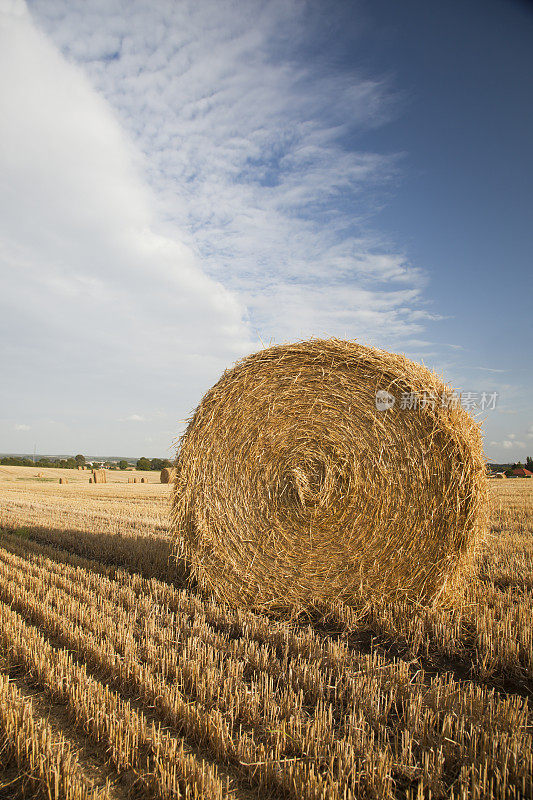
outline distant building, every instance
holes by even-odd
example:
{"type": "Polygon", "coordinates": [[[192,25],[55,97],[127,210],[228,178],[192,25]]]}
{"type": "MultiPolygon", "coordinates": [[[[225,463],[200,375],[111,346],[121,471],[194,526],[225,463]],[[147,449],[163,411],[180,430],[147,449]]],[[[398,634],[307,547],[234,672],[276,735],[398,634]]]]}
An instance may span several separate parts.
{"type": "Polygon", "coordinates": [[[531,478],[533,476],[533,472],[529,471],[528,469],[522,468],[517,468],[513,470],[512,469],[512,474],[519,477],[531,478]]]}

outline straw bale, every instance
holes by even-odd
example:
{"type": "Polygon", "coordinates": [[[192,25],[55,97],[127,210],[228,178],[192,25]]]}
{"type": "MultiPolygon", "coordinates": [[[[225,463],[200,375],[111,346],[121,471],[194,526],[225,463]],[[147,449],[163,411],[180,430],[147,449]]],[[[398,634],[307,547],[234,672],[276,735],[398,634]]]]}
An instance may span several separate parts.
{"type": "Polygon", "coordinates": [[[96,483],[105,483],[107,482],[106,477],[106,470],[104,469],[96,469],[92,471],[93,478],[93,482],[96,483]]]}
{"type": "Polygon", "coordinates": [[[175,478],[176,474],[176,468],[162,468],[160,475],[160,482],[168,484],[173,482],[175,478]]]}
{"type": "Polygon", "coordinates": [[[62,484],[68,484],[69,481],[68,480],[66,477],[60,477],[59,479],[59,483],[62,484]]]}
{"type": "Polygon", "coordinates": [[[338,600],[354,605],[377,598],[437,602],[460,580],[484,525],[487,489],[486,473],[479,426],[459,404],[441,378],[403,356],[341,340],[314,340],[268,348],[238,362],[208,391],[194,413],[180,442],[180,469],[173,492],[173,528],[177,554],[188,562],[193,581],[220,601],[261,610],[290,610],[320,607],[338,600]]]}
{"type": "Polygon", "coordinates": [[[142,483],[146,483],[147,481],[145,477],[141,477],[140,482],[142,483]]]}
{"type": "Polygon", "coordinates": [[[91,485],[94,481],[92,477],[89,478],[89,482],[91,485]]]}

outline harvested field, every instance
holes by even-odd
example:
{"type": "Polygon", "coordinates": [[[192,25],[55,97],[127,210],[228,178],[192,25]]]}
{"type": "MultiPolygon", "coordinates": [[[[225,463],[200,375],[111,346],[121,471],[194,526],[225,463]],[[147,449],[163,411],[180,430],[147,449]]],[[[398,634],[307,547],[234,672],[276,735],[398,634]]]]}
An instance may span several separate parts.
{"type": "Polygon", "coordinates": [[[409,611],[399,602],[376,604],[362,617],[339,604],[332,605],[328,615],[285,622],[243,610],[236,611],[185,588],[183,567],[169,559],[172,548],[168,518],[171,486],[159,483],[159,473],[149,474],[150,484],[128,484],[128,473],[117,475],[117,482],[89,486],[87,473],[72,471],[67,485],[41,479],[30,468],[3,468],[0,474],[0,722],[3,746],[1,779],[6,797],[79,798],[279,798],[336,800],[354,798],[527,798],[533,795],[532,695],[533,687],[533,485],[527,481],[491,481],[491,526],[459,608],[409,611]]]}

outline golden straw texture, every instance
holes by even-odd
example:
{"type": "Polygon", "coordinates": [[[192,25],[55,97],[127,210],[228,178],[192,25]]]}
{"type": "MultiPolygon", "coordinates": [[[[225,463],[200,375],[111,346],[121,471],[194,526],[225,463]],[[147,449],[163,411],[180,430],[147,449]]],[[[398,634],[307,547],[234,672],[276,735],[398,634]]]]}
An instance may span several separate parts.
{"type": "Polygon", "coordinates": [[[161,470],[160,475],[160,483],[172,483],[175,477],[176,471],[174,468],[170,468],[166,467],[161,470]]]}
{"type": "Polygon", "coordinates": [[[106,470],[104,469],[95,469],[92,471],[93,481],[95,483],[107,483],[106,470]]]}
{"type": "Polygon", "coordinates": [[[266,610],[305,609],[339,600],[349,604],[386,597],[426,602],[443,595],[467,562],[483,523],[487,485],[479,426],[453,399],[452,390],[426,368],[401,356],[345,340],[313,340],[268,348],[237,363],[206,393],[182,437],[173,500],[173,522],[178,554],[186,559],[199,586],[231,604],[266,610]],[[395,402],[387,411],[377,409],[376,392],[392,394],[395,402]],[[403,408],[406,393],[426,397],[425,407],[403,408]]]}

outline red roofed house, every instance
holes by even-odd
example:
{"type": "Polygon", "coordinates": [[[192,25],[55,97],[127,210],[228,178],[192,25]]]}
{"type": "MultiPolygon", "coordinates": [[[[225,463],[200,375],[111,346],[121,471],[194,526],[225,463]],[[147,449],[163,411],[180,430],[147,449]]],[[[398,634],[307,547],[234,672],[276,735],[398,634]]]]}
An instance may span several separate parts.
{"type": "Polygon", "coordinates": [[[512,469],[512,474],[516,476],[523,477],[531,478],[533,475],[533,473],[527,469],[523,468],[517,468],[513,470],[512,469]]]}

